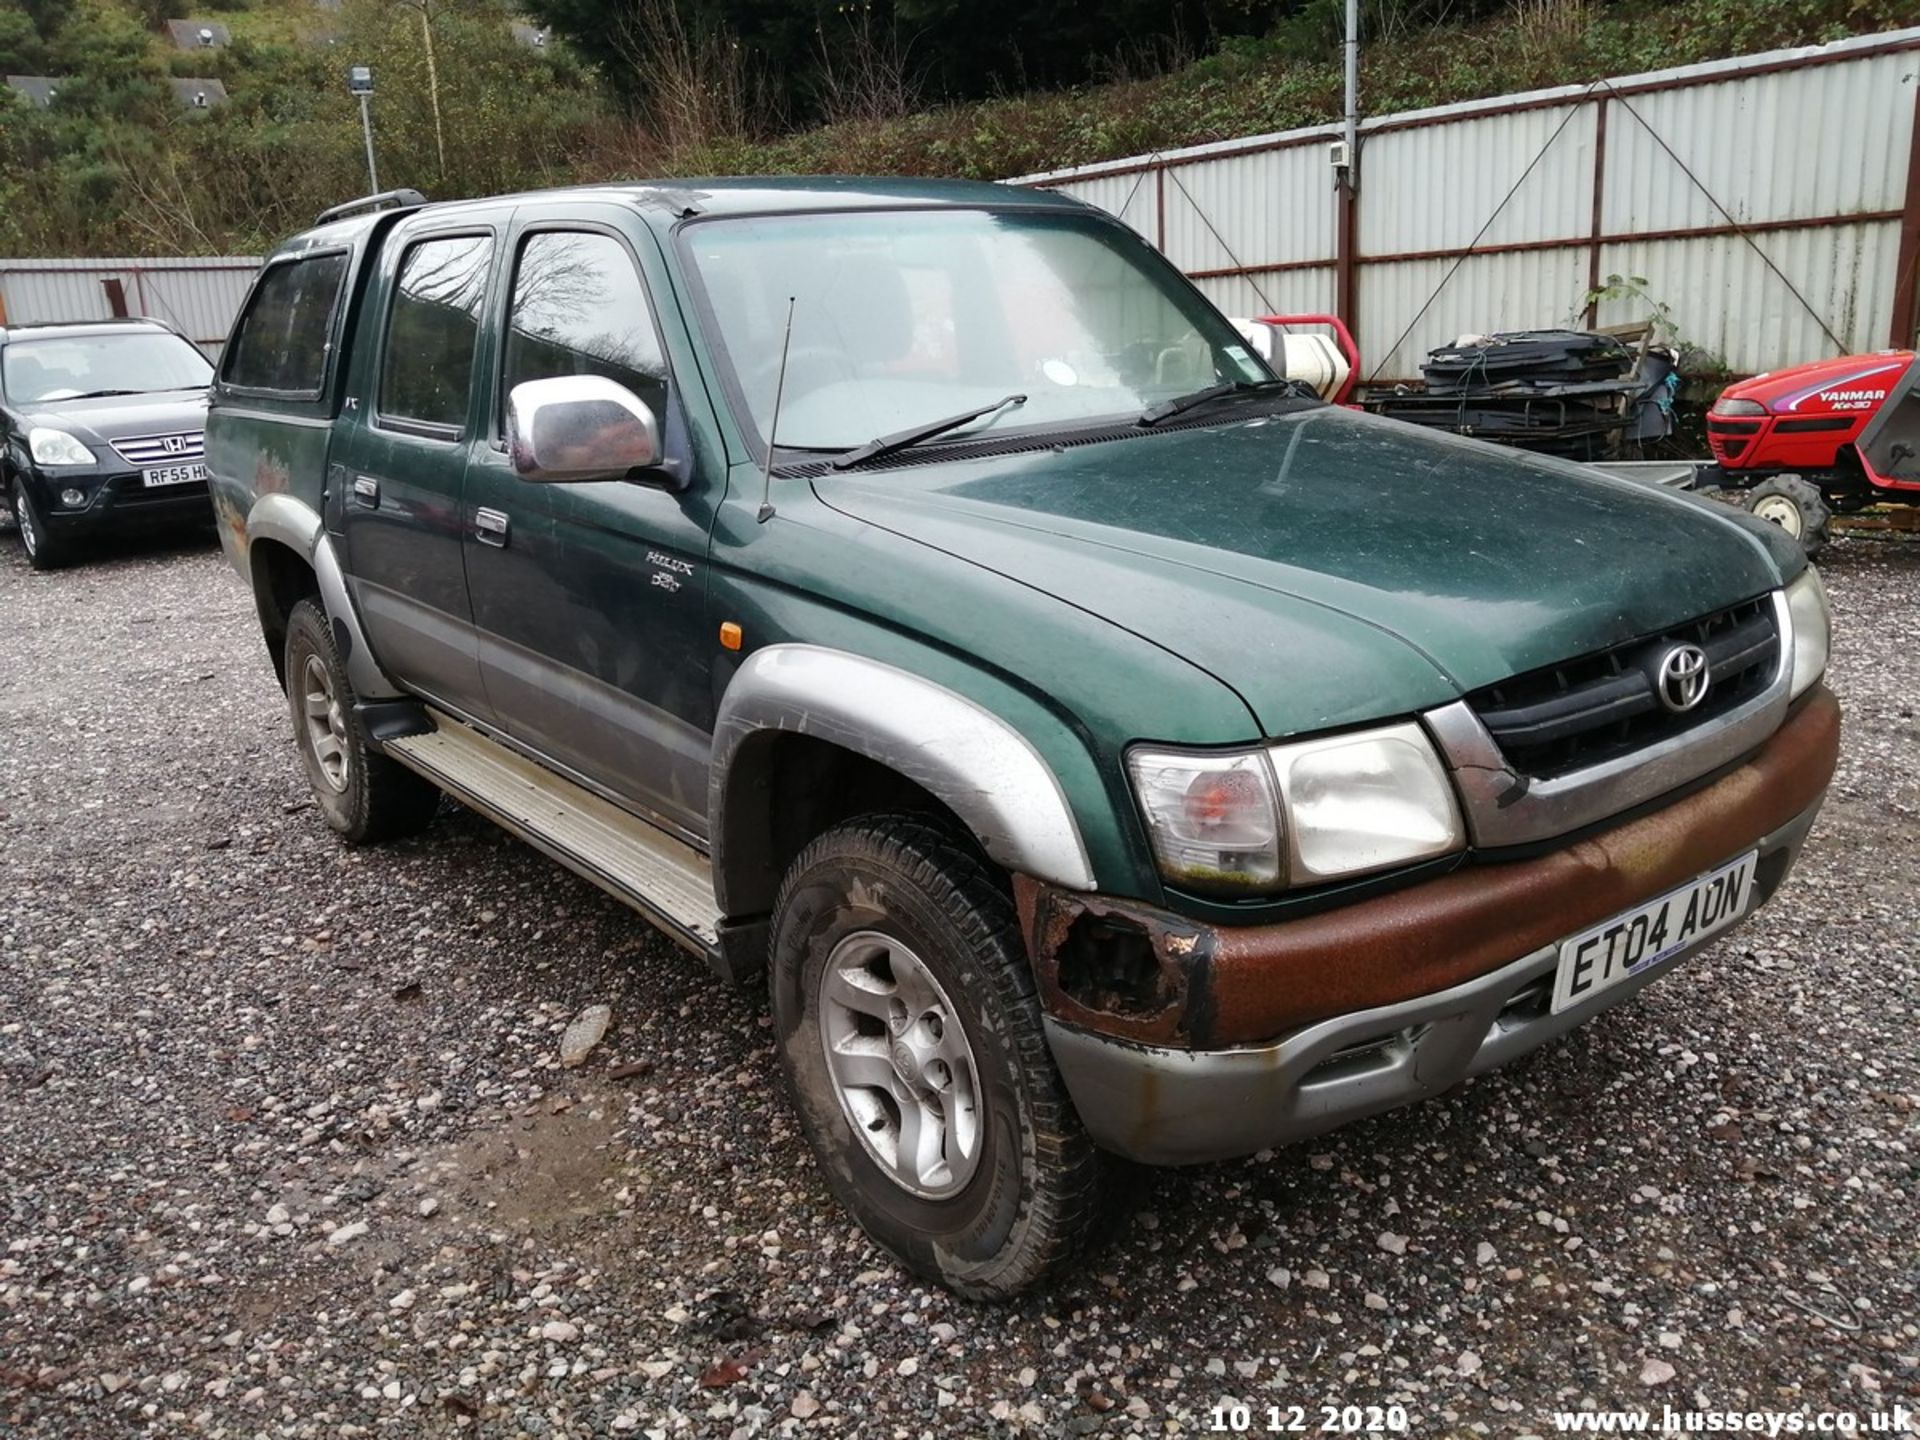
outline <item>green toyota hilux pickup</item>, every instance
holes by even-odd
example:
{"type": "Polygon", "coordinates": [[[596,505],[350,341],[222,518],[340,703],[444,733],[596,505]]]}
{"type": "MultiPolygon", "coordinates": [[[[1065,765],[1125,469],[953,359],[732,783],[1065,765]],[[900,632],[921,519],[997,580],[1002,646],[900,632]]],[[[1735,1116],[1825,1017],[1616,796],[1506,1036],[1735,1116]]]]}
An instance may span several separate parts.
{"type": "Polygon", "coordinates": [[[1782,532],[1725,507],[1325,405],[1272,371],[1191,283],[1117,220],[1063,197],[978,184],[816,179],[632,184],[433,205],[406,191],[335,211],[268,259],[223,356],[207,422],[206,463],[228,553],[252,591],[319,811],[351,843],[420,831],[446,791],[628,903],[731,981],[765,977],[790,1096],[829,1185],[873,1237],[914,1269],[973,1297],[1007,1296],[1072,1257],[1095,1227],[1113,1157],[1169,1165],[1243,1156],[1444,1091],[1613,1007],[1752,913],[1779,889],[1814,820],[1837,759],[1839,709],[1823,683],[1830,627],[1821,580],[1782,532]]]}

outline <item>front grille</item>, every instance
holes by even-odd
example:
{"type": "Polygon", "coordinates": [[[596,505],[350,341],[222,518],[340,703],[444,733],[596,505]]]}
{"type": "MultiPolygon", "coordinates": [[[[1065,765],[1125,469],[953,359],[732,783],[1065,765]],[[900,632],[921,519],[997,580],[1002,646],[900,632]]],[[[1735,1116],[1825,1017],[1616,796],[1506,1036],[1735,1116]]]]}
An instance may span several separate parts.
{"type": "Polygon", "coordinates": [[[1526,674],[1471,694],[1468,701],[1510,765],[1519,774],[1543,780],[1621,757],[1725,715],[1765,691],[1776,673],[1780,640],[1771,596],[1763,596],[1654,636],[1644,637],[1596,654],[1526,674]],[[1677,714],[1660,701],[1655,684],[1659,665],[1671,644],[1696,643],[1706,652],[1710,680],[1705,698],[1692,709],[1677,714]]]}
{"type": "Polygon", "coordinates": [[[1707,426],[1707,435],[1709,447],[1717,459],[1723,461],[1736,459],[1744,453],[1762,428],[1761,420],[1728,420],[1709,415],[1707,426]]]}
{"type": "Polygon", "coordinates": [[[174,434],[122,438],[112,442],[113,448],[128,463],[136,466],[153,467],[196,462],[204,457],[204,432],[186,432],[174,434]]]}

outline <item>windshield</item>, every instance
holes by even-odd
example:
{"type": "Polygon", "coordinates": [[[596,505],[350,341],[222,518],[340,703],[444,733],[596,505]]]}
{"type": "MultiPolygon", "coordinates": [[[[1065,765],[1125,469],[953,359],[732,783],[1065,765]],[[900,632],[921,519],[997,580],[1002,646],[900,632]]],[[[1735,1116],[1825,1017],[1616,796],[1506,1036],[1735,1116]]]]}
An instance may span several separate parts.
{"type": "Polygon", "coordinates": [[[158,331],[131,332],[21,340],[4,347],[4,392],[15,405],[55,401],[103,392],[146,392],[205,387],[211,383],[212,367],[195,347],[177,335],[158,331]]]}
{"type": "Polygon", "coordinates": [[[756,217],[698,223],[682,232],[745,410],[742,420],[763,443],[769,428],[791,296],[792,338],[776,439],[780,449],[840,450],[1015,395],[1026,398],[955,429],[942,439],[1134,417],[1151,405],[1222,381],[1263,381],[1273,376],[1227,320],[1132,234],[1090,215],[935,210],[756,217]]]}

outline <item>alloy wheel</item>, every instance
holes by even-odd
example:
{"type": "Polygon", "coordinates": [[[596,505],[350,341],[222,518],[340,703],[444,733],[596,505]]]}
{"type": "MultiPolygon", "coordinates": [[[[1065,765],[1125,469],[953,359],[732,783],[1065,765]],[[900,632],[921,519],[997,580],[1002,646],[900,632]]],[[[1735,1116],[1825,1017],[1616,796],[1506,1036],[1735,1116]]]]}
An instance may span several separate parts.
{"type": "Polygon", "coordinates": [[[978,1071],[960,1015],[924,960],[897,938],[875,931],[860,931],[844,937],[827,957],[818,987],[820,1031],[832,1085],[852,1131],[883,1171],[907,1192],[925,1199],[943,1199],[963,1189],[976,1171],[982,1151],[982,1109],[978,1071]]]}
{"type": "Polygon", "coordinates": [[[331,672],[319,655],[308,655],[302,670],[301,679],[302,734],[320,777],[335,793],[346,793],[350,780],[350,757],[346,719],[335,690],[331,672]]]}
{"type": "Polygon", "coordinates": [[[13,493],[13,508],[23,547],[30,559],[37,555],[39,547],[39,538],[24,488],[16,483],[13,493]]]}

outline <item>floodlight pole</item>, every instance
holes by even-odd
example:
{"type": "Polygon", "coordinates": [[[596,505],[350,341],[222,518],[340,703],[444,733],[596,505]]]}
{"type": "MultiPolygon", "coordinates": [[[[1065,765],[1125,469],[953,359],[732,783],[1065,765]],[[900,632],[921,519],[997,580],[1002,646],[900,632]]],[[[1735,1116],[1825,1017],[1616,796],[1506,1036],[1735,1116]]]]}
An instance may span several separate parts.
{"type": "Polygon", "coordinates": [[[370,92],[362,91],[358,96],[362,119],[366,157],[369,175],[369,194],[379,194],[380,188],[377,173],[370,115],[370,92]]]}

